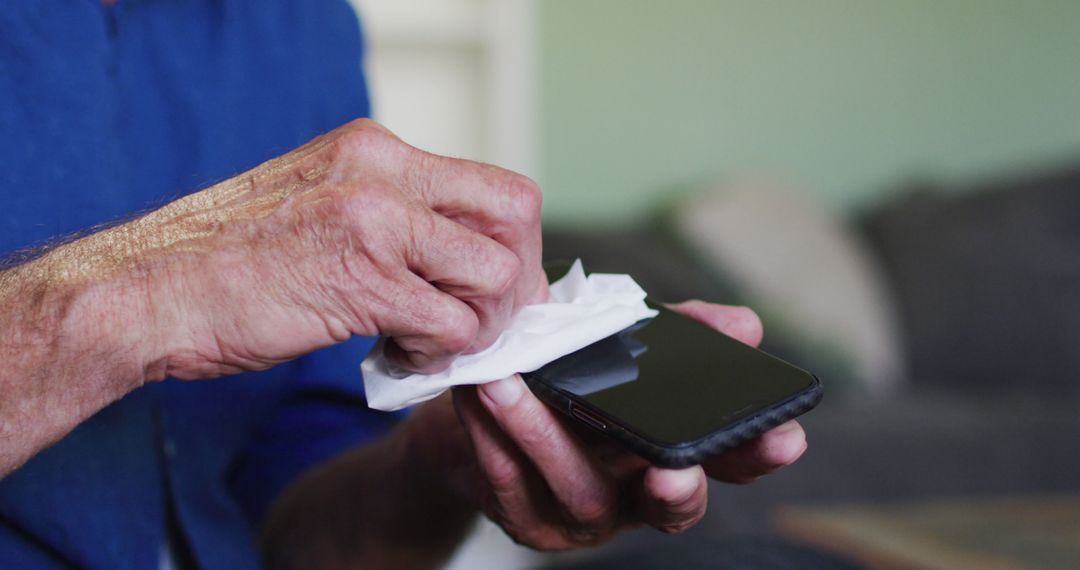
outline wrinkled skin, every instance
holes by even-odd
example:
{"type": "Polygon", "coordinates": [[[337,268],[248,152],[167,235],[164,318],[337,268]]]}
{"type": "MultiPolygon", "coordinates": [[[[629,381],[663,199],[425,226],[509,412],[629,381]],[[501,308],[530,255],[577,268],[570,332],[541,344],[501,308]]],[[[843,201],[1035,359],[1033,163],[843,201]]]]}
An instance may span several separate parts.
{"type": "Polygon", "coordinates": [[[546,284],[540,264],[540,191],[527,177],[487,165],[433,155],[408,146],[373,120],[356,120],[276,159],[133,220],[55,246],[23,264],[0,271],[0,358],[6,363],[0,373],[0,475],[6,474],[100,409],[146,383],[166,378],[205,379],[268,367],[358,335],[387,336],[387,354],[397,365],[420,371],[439,370],[460,353],[481,350],[492,343],[517,308],[546,296],[546,284]]]}
{"type": "Polygon", "coordinates": [[[443,369],[457,354],[482,350],[492,344],[517,308],[546,296],[546,283],[540,265],[540,191],[530,179],[492,166],[433,155],[408,146],[374,122],[359,119],[251,172],[170,206],[183,214],[154,213],[156,228],[175,226],[185,246],[203,254],[192,258],[192,266],[171,271],[170,299],[189,300],[173,314],[181,323],[182,338],[168,338],[166,374],[182,378],[214,377],[233,371],[260,369],[357,335],[388,336],[387,354],[395,364],[426,373],[443,369]]]}
{"type": "MultiPolygon", "coordinates": [[[[6,474],[100,409],[143,384],[165,378],[200,379],[265,368],[360,334],[386,337],[388,356],[399,366],[429,373],[443,368],[457,355],[489,347],[519,307],[546,299],[547,286],[541,266],[540,191],[529,179],[493,166],[432,155],[408,146],[373,121],[359,119],[279,158],[136,219],[58,246],[23,264],[0,271],[0,359],[0,474],[6,474]]],[[[480,509],[521,543],[540,549],[559,550],[601,543],[623,528],[644,524],[678,533],[699,520],[706,506],[705,476],[741,484],[793,462],[806,449],[803,430],[793,421],[697,468],[662,470],[563,420],[533,396],[517,376],[474,388],[465,388],[422,406],[390,435],[345,453],[306,473],[280,497],[262,531],[267,559],[274,567],[428,566],[442,561],[466,529],[473,512],[480,509]]],[[[690,301],[674,308],[753,345],[761,338],[761,324],[749,310],[690,301]]]]}
{"type": "MultiPolygon", "coordinates": [[[[732,483],[745,484],[794,462],[806,449],[805,433],[796,421],[788,422],[737,448],[707,461],[704,465],[678,470],[654,467],[602,435],[569,421],[536,398],[518,375],[479,387],[462,387],[454,390],[451,414],[449,401],[437,401],[418,409],[410,421],[424,461],[442,462],[426,468],[447,473],[459,492],[521,544],[544,550],[563,550],[603,543],[621,530],[646,524],[668,533],[682,532],[697,523],[705,513],[707,498],[706,477],[732,483]]],[[[690,301],[671,308],[748,344],[757,345],[763,334],[758,316],[748,309],[690,301]]]]}

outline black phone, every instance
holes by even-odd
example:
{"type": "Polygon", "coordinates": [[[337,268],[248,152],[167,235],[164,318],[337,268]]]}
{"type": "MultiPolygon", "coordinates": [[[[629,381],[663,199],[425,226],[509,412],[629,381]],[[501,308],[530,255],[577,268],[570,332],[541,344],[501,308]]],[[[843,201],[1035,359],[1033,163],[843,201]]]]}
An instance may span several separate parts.
{"type": "Polygon", "coordinates": [[[659,311],[658,316],[640,321],[621,332],[558,359],[533,372],[522,375],[536,395],[566,415],[608,435],[656,465],[674,469],[694,465],[761,434],[813,408],[823,396],[821,384],[813,374],[723,334],[648,299],[649,306],[659,311]]]}

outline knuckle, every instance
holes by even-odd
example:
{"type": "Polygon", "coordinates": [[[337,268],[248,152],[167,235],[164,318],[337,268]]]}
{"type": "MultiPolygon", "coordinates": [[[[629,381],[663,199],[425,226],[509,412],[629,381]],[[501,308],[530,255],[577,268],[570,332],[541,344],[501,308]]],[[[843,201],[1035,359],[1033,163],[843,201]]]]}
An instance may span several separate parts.
{"type": "Polygon", "coordinates": [[[559,427],[555,420],[548,415],[538,406],[523,406],[514,412],[518,417],[518,425],[522,426],[519,438],[522,447],[532,449],[548,447],[559,440],[562,435],[559,427]]]}
{"type": "Polygon", "coordinates": [[[522,265],[518,257],[511,252],[503,248],[499,248],[495,250],[497,253],[490,258],[489,263],[492,279],[492,288],[494,294],[500,296],[512,290],[522,271],[522,265]]]}
{"type": "Polygon", "coordinates": [[[479,329],[479,323],[475,314],[469,309],[447,302],[438,303],[430,309],[431,331],[437,345],[449,354],[457,354],[466,351],[477,336],[479,329]]]}
{"type": "Polygon", "coordinates": [[[603,494],[592,494],[577,500],[570,508],[571,515],[580,528],[592,530],[609,528],[615,519],[616,509],[611,500],[603,494]]]}
{"type": "Polygon", "coordinates": [[[385,156],[391,151],[399,147],[404,146],[396,136],[380,124],[370,119],[363,118],[354,120],[339,129],[336,141],[336,145],[340,152],[337,158],[348,161],[358,156],[385,156]]]}
{"type": "Polygon", "coordinates": [[[510,214],[513,219],[508,221],[524,225],[533,225],[539,223],[542,209],[542,192],[539,186],[531,179],[523,175],[511,173],[506,181],[505,188],[508,200],[510,214]]]}
{"type": "Polygon", "coordinates": [[[497,455],[488,458],[484,466],[485,475],[497,500],[508,493],[516,491],[523,484],[523,473],[518,464],[510,457],[506,455],[497,455]]]}
{"type": "Polygon", "coordinates": [[[375,121],[369,118],[360,118],[351,121],[342,128],[342,138],[349,141],[359,143],[385,140],[391,136],[389,131],[384,127],[375,121]]]}

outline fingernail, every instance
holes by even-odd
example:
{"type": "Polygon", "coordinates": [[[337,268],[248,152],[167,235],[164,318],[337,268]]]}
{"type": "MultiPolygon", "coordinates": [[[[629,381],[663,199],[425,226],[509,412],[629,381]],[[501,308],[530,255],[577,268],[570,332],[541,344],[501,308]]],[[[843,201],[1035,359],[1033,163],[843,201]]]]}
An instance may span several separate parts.
{"type": "Polygon", "coordinates": [[[520,398],[523,392],[523,386],[521,381],[516,377],[510,377],[482,385],[480,388],[488,398],[500,407],[507,407],[516,403],[520,398]]]}

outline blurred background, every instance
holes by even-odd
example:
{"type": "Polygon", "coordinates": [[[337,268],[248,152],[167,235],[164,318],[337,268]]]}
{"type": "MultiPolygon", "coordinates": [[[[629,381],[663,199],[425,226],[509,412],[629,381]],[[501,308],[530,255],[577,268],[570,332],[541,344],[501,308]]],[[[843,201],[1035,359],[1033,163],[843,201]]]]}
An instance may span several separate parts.
{"type": "Polygon", "coordinates": [[[751,305],[766,322],[766,348],[819,374],[827,388],[826,402],[804,419],[811,450],[796,466],[750,487],[714,486],[705,523],[677,539],[642,530],[592,552],[546,557],[516,548],[485,525],[452,564],[457,568],[568,566],[597,557],[635,556],[733,537],[794,540],[881,568],[1059,568],[1080,566],[1080,166],[1080,3],[1070,1],[920,0],[897,1],[569,0],[354,0],[367,33],[367,66],[376,117],[408,142],[430,151],[490,162],[531,175],[544,189],[547,258],[582,258],[591,270],[629,272],[657,299],[694,297],[751,305]]]}

